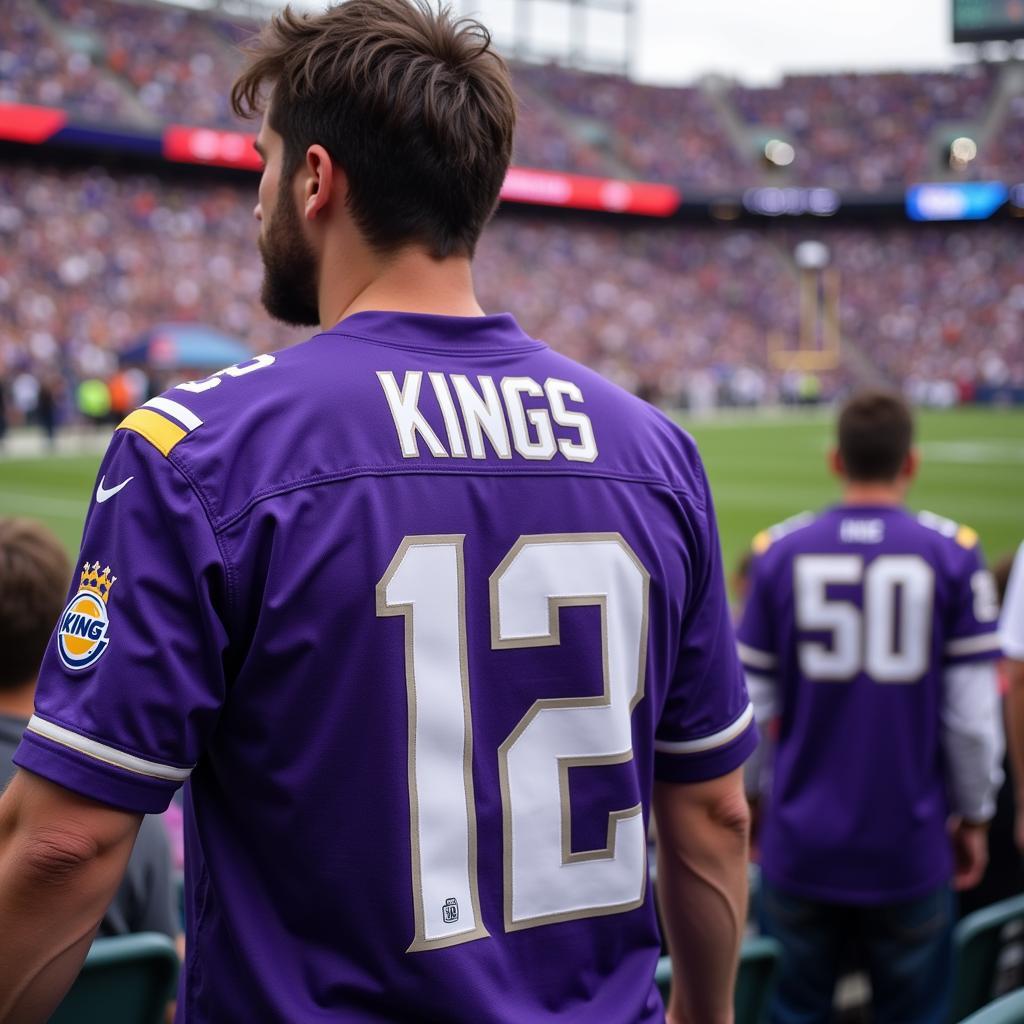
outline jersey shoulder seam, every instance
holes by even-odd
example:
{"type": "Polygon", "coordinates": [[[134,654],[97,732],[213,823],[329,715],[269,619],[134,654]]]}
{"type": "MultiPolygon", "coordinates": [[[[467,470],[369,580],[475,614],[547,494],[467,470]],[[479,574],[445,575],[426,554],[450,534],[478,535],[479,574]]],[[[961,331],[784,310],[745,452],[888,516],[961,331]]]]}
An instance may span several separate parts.
{"type": "Polygon", "coordinates": [[[765,528],[757,533],[751,541],[751,548],[755,555],[762,555],[775,545],[791,537],[815,524],[821,516],[818,512],[804,511],[765,528]]]}
{"type": "MultiPolygon", "coordinates": [[[[302,489],[365,477],[384,477],[413,475],[462,476],[566,476],[608,480],[659,487],[681,498],[697,502],[702,512],[707,510],[704,497],[672,484],[658,476],[600,471],[589,471],[583,468],[556,470],[544,470],[527,467],[475,467],[462,470],[455,467],[440,468],[419,466],[415,467],[370,465],[352,467],[332,473],[319,474],[267,486],[255,492],[238,508],[217,520],[209,512],[204,503],[211,527],[215,533],[225,531],[248,514],[256,505],[279,495],[302,489]]],[[[185,475],[198,494],[200,485],[185,475]]]]}
{"type": "Polygon", "coordinates": [[[235,598],[237,591],[237,581],[233,564],[228,556],[223,538],[220,532],[216,527],[207,497],[201,486],[187,471],[178,458],[168,455],[165,460],[170,463],[190,488],[203,511],[204,517],[210,529],[215,541],[225,573],[225,579],[227,583],[227,601],[229,613],[233,612],[235,605],[235,598]]]}
{"type": "Polygon", "coordinates": [[[979,539],[977,532],[971,527],[951,519],[926,510],[921,510],[916,513],[911,513],[914,519],[919,525],[933,533],[938,535],[946,541],[963,549],[970,550],[977,546],[979,539]]]}

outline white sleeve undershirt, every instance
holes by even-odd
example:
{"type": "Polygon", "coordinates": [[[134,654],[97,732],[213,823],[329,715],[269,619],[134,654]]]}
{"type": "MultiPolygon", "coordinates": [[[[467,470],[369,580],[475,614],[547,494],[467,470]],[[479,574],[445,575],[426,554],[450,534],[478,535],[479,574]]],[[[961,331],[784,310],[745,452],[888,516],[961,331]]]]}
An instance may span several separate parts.
{"type": "Polygon", "coordinates": [[[1006,656],[1018,660],[1024,660],[1024,542],[1017,553],[1009,579],[1000,617],[1000,635],[1002,648],[1006,656]]]}
{"type": "Polygon", "coordinates": [[[770,754],[770,744],[765,726],[780,712],[780,702],[777,682],[773,677],[747,670],[746,675],[746,684],[754,711],[754,718],[760,730],[760,738],[757,747],[744,766],[744,785],[748,798],[755,799],[761,795],[764,782],[765,770],[770,754]]]}
{"type": "Polygon", "coordinates": [[[944,670],[941,721],[941,742],[946,762],[950,810],[973,822],[986,821],[994,815],[996,795],[1003,780],[1002,764],[1005,745],[995,661],[986,661],[949,666],[944,670]]]}

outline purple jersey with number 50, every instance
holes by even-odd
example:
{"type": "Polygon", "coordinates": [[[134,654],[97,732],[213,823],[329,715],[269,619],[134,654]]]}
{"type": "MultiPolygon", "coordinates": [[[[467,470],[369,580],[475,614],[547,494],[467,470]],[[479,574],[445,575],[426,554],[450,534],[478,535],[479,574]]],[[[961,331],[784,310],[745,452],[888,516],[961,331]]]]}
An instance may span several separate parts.
{"type": "Polygon", "coordinates": [[[87,519],[78,573],[42,668],[36,711],[16,758],[20,765],[88,796],[131,811],[159,812],[187,779],[188,953],[178,1018],[192,1022],[655,1022],[664,1013],[652,981],[659,940],[645,863],[652,779],[691,782],[723,775],[740,765],[757,741],[726,605],[714,515],[703,469],[691,439],[655,410],[524,335],[509,315],[472,319],[361,312],[301,345],[177,387],[128,416],[108,449],[87,519]]]}
{"type": "Polygon", "coordinates": [[[992,576],[985,570],[975,531],[929,513],[913,514],[900,507],[847,505],[790,520],[757,536],[750,595],[738,633],[740,655],[754,688],[774,687],[779,696],[780,724],[771,795],[762,830],[761,853],[763,873],[774,884],[805,899],[856,904],[894,903],[914,899],[950,880],[953,864],[946,826],[950,811],[942,735],[951,667],[998,657],[997,606],[992,576]]]}

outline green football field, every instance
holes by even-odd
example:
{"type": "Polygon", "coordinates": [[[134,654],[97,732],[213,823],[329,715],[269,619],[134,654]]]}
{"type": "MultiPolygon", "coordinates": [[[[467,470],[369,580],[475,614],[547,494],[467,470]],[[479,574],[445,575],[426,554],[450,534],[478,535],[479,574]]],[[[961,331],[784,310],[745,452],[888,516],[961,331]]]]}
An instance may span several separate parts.
{"type": "MultiPolygon", "coordinates": [[[[727,415],[696,422],[681,416],[681,422],[695,435],[701,447],[715,493],[726,565],[731,566],[757,530],[793,514],[831,502],[839,492],[827,472],[825,460],[832,430],[832,414],[828,412],[727,415]]],[[[990,561],[1013,550],[1024,536],[1024,411],[970,409],[919,415],[919,440],[923,458],[921,476],[910,497],[914,508],[926,508],[974,527],[979,533],[990,561]]],[[[31,515],[48,522],[74,554],[76,550],[100,455],[86,456],[0,457],[0,515],[31,515]]]]}

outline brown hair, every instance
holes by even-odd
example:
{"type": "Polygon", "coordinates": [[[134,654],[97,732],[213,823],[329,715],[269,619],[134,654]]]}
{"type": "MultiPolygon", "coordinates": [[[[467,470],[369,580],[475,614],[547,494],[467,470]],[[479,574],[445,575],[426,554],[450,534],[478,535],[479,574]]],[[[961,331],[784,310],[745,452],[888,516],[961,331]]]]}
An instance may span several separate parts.
{"type": "Polygon", "coordinates": [[[889,482],[897,477],[910,450],[913,440],[913,419],[909,406],[899,394],[885,391],[867,391],[853,396],[842,408],[838,423],[838,445],[847,478],[859,482],[889,482]]]}
{"type": "Polygon", "coordinates": [[[506,64],[492,49],[489,31],[473,19],[454,19],[446,6],[435,14],[424,0],[349,0],[320,13],[294,13],[289,6],[276,15],[248,47],[250,62],[231,88],[231,103],[240,117],[254,116],[264,108],[263,86],[272,89],[267,122],[284,140],[283,184],[291,182],[310,145],[321,144],[347,174],[350,209],[369,244],[384,253],[410,242],[423,243],[436,259],[455,254],[471,256],[483,228],[494,212],[511,157],[517,105],[506,64]]]}
{"type": "Polygon", "coordinates": [[[0,519],[0,649],[4,652],[0,662],[0,689],[15,689],[33,680],[37,673],[49,639],[66,600],[71,573],[70,562],[61,544],[52,532],[40,523],[24,518],[0,519]]]}

